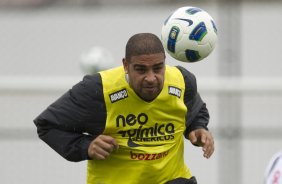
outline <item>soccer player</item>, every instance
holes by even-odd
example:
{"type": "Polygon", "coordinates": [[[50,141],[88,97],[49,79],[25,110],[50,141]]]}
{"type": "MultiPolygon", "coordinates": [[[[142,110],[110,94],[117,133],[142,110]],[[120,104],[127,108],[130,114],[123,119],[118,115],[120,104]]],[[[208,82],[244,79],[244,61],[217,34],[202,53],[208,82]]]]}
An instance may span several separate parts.
{"type": "Polygon", "coordinates": [[[264,178],[264,184],[282,184],[282,150],[274,155],[273,156],[270,160],[266,169],[265,175],[264,178]]]}
{"type": "Polygon", "coordinates": [[[204,157],[208,158],[214,153],[214,140],[207,127],[209,120],[209,114],[205,104],[197,91],[196,77],[184,68],[179,66],[173,67],[165,64],[165,52],[160,40],[156,35],[149,33],[140,33],[134,35],[128,40],[122,66],[97,73],[97,74],[85,76],[83,80],[74,86],[38,116],[34,121],[37,128],[39,137],[68,161],[79,161],[88,160],[87,172],[87,184],[97,183],[114,184],[161,184],[165,183],[174,184],[197,184],[196,180],[184,162],[184,137],[190,140],[192,144],[202,147],[204,157]]]}

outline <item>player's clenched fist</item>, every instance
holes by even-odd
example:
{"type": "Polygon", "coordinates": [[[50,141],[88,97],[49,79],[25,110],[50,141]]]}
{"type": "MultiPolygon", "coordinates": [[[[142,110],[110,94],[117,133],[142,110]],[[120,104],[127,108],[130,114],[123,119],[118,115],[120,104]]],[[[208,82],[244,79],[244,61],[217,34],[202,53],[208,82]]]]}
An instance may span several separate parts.
{"type": "Polygon", "coordinates": [[[116,141],[113,137],[106,135],[100,135],[94,139],[90,144],[88,148],[88,156],[93,159],[97,159],[100,160],[106,159],[114,149],[118,149],[118,145],[116,141]]]}

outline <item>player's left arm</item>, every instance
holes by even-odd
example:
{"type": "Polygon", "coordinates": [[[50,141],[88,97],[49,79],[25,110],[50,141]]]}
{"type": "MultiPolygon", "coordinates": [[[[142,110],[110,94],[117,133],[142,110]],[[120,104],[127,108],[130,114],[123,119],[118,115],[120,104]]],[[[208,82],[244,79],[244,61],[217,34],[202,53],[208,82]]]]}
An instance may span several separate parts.
{"type": "Polygon", "coordinates": [[[208,125],[210,116],[206,105],[201,98],[197,90],[197,85],[195,76],[191,72],[180,66],[176,66],[181,72],[183,76],[185,81],[185,85],[184,102],[187,107],[188,111],[186,118],[186,129],[184,135],[186,138],[190,140],[193,145],[200,146],[202,147],[204,153],[204,157],[209,158],[213,154],[214,150],[214,141],[211,133],[208,129],[208,125]]]}

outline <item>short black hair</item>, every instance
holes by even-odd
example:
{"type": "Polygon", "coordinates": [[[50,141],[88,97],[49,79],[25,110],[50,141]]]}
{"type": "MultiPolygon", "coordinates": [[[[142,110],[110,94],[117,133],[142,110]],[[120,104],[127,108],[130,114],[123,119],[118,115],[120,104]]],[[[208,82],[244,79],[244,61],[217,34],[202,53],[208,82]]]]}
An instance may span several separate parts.
{"type": "Polygon", "coordinates": [[[151,33],[140,33],[133,35],[128,41],[126,45],[125,58],[128,62],[129,62],[132,56],[136,56],[150,54],[163,53],[165,54],[164,48],[160,39],[155,35],[151,33]]]}

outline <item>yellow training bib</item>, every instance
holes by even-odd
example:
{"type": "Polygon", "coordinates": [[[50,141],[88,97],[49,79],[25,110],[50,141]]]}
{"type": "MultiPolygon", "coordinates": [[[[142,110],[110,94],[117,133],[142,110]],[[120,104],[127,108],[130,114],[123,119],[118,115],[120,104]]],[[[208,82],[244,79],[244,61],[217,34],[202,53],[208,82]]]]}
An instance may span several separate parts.
{"type": "Polygon", "coordinates": [[[185,85],[183,77],[180,71],[175,67],[166,66],[166,70],[163,90],[156,99],[151,102],[142,101],[130,87],[126,79],[123,67],[114,68],[100,73],[102,78],[104,96],[107,112],[106,126],[103,134],[112,136],[116,139],[119,145],[119,149],[112,152],[110,156],[105,160],[89,160],[88,165],[87,184],[161,184],[173,179],[180,177],[187,178],[191,178],[191,173],[184,163],[184,146],[183,133],[185,129],[185,118],[187,111],[183,98],[185,89],[185,85]]]}

